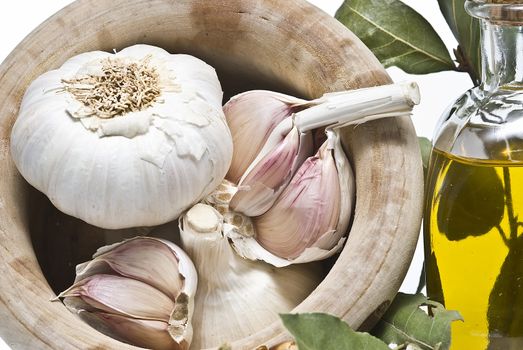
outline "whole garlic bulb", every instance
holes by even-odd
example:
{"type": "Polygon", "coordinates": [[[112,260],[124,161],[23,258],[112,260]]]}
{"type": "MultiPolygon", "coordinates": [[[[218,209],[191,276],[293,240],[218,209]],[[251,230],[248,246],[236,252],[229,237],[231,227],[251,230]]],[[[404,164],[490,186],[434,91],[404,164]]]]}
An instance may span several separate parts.
{"type": "Polygon", "coordinates": [[[193,329],[191,323],[194,307],[194,298],[197,286],[197,274],[194,266],[189,258],[179,247],[168,241],[149,237],[137,237],[125,241],[101,248],[97,251],[92,260],[77,266],[77,275],[73,285],[56,298],[64,298],[64,304],[82,319],[101,332],[126,343],[157,350],[188,349],[192,339],[193,329]]]}
{"type": "Polygon", "coordinates": [[[111,229],[157,225],[176,219],[180,213],[212,191],[224,178],[232,158],[232,139],[222,111],[222,90],[214,69],[199,59],[183,54],[173,55],[160,48],[146,45],[134,45],[114,54],[99,51],[80,54],[67,61],[59,69],[47,72],[35,80],[27,90],[11,135],[11,151],[14,162],[22,175],[33,186],[47,195],[53,204],[62,211],[96,226],[111,229]]]}
{"type": "Polygon", "coordinates": [[[224,234],[229,225],[222,215],[211,206],[201,203],[194,206],[180,218],[180,230],[183,247],[194,263],[198,272],[199,284],[195,299],[195,309],[193,317],[194,334],[192,348],[197,349],[216,347],[249,335],[278,320],[278,313],[289,312],[311,293],[323,276],[321,269],[318,265],[310,264],[297,265],[276,269],[265,262],[245,260],[236,254],[224,234]]]}

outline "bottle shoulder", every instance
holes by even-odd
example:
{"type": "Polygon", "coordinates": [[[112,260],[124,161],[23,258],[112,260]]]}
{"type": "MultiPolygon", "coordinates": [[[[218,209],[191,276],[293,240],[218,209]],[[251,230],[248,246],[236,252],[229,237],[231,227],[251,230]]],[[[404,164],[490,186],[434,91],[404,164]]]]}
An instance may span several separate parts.
{"type": "Polygon", "coordinates": [[[510,87],[502,88],[492,92],[487,92],[477,87],[468,91],[447,108],[437,125],[435,135],[433,139],[434,147],[444,152],[463,158],[470,158],[484,160],[506,160],[523,161],[523,89],[518,87],[514,88],[510,87]]]}

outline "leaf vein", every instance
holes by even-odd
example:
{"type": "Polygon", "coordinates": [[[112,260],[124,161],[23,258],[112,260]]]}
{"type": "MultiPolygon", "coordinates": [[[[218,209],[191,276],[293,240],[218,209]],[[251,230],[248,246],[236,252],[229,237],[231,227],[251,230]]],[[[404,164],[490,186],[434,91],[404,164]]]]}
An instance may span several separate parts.
{"type": "Polygon", "coordinates": [[[383,45],[381,45],[377,47],[372,48],[372,50],[379,50],[391,45],[397,41],[396,39],[393,40],[383,45]]]}
{"type": "Polygon", "coordinates": [[[425,58],[425,59],[420,60],[411,64],[411,67],[415,66],[430,60],[429,58],[425,58]]]}
{"type": "Polygon", "coordinates": [[[459,29],[457,20],[456,15],[456,1],[454,0],[451,1],[452,5],[452,19],[454,23],[454,25],[456,29],[457,36],[459,37],[459,29]]]}
{"type": "Polygon", "coordinates": [[[435,324],[434,320],[431,324],[428,334],[428,340],[430,341],[432,334],[433,329],[435,324]]]}
{"type": "Polygon", "coordinates": [[[402,57],[404,57],[414,53],[415,53],[419,52],[415,50],[411,50],[404,53],[394,56],[390,57],[386,59],[382,62],[385,66],[386,64],[384,63],[393,62],[398,59],[402,57]]]}
{"type": "Polygon", "coordinates": [[[383,322],[388,324],[401,335],[406,339],[414,343],[423,345],[430,349],[433,349],[433,347],[429,344],[408,334],[404,331],[398,328],[398,327],[391,323],[386,321],[383,322]]]}

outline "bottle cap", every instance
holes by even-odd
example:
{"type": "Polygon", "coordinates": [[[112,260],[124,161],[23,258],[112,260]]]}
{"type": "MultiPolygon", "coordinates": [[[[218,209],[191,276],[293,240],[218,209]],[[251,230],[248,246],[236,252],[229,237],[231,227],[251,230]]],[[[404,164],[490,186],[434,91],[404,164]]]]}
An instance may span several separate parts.
{"type": "Polygon", "coordinates": [[[466,9],[469,14],[474,17],[492,22],[496,24],[514,25],[523,26],[523,0],[467,0],[465,4],[466,9]]]}

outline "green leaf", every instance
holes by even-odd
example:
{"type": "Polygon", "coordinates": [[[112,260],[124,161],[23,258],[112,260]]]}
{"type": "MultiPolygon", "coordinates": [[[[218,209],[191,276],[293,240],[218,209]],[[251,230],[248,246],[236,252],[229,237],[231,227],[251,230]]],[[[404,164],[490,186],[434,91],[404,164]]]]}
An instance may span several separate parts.
{"type": "Polygon", "coordinates": [[[450,345],[450,330],[451,322],[462,319],[460,315],[457,311],[448,311],[440,304],[433,301],[429,301],[423,294],[410,295],[399,293],[384,316],[371,333],[388,343],[405,344],[405,343],[414,344],[420,348],[426,350],[431,349],[435,350],[437,349],[441,350],[448,349],[450,345]],[[429,306],[432,317],[419,308],[423,305],[429,306]]]}
{"type": "Polygon", "coordinates": [[[485,234],[500,223],[503,217],[504,209],[504,189],[500,178],[492,167],[466,164],[458,161],[452,161],[449,166],[440,190],[437,195],[439,199],[439,205],[437,215],[437,222],[440,231],[446,235],[449,240],[456,241],[464,239],[470,236],[477,236],[485,234]]]}
{"type": "Polygon", "coordinates": [[[433,28],[422,16],[399,0],[346,0],[338,10],[335,17],[346,26],[365,43],[385,67],[396,66],[408,73],[423,74],[447,70],[455,70],[456,68],[443,42],[433,28]]]}
{"type": "Polygon", "coordinates": [[[479,79],[481,75],[480,48],[480,29],[479,20],[470,16],[464,9],[465,0],[438,0],[441,11],[445,19],[459,44],[456,54],[461,69],[468,72],[475,84],[479,84],[479,79]]]}
{"type": "Polygon", "coordinates": [[[440,303],[444,304],[444,297],[439,270],[438,266],[437,259],[433,250],[430,254],[426,254],[425,268],[426,268],[426,284],[428,294],[431,296],[431,299],[440,303]]]}
{"type": "Polygon", "coordinates": [[[490,337],[489,350],[498,350],[519,349],[523,349],[523,312],[523,290],[522,286],[523,282],[523,235],[515,239],[509,240],[509,252],[501,268],[489,298],[489,304],[487,315],[488,320],[490,337]],[[513,339],[506,339],[509,337],[513,339]]]}
{"type": "Polygon", "coordinates": [[[298,346],[299,350],[352,350],[390,350],[388,346],[380,340],[366,333],[360,333],[353,330],[344,322],[338,318],[327,314],[317,313],[307,313],[303,314],[284,314],[280,315],[284,325],[294,337],[298,346]]]}

